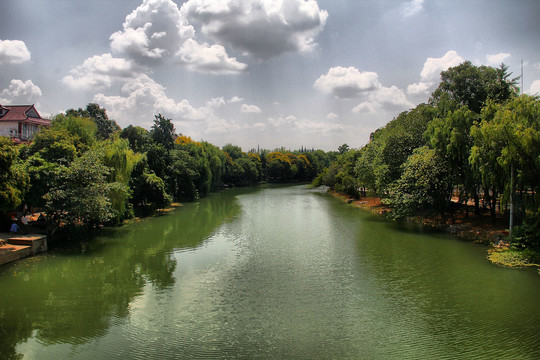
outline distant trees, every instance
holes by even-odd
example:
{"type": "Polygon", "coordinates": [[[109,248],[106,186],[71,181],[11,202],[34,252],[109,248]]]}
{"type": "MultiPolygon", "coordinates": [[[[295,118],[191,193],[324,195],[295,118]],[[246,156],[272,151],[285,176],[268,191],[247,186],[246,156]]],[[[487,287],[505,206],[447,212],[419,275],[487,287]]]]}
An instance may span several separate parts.
{"type": "Polygon", "coordinates": [[[30,144],[16,145],[9,139],[0,136],[0,211],[10,211],[24,205],[45,210],[48,234],[52,236],[63,225],[82,225],[93,228],[106,224],[120,224],[123,219],[131,217],[137,209],[150,209],[163,207],[175,200],[192,201],[227,185],[234,186],[252,185],[264,181],[280,182],[291,181],[309,181],[331,161],[324,151],[289,152],[282,149],[272,152],[267,150],[244,152],[237,146],[228,143],[223,149],[204,141],[198,142],[183,134],[177,134],[172,120],[159,114],[154,117],[154,124],[150,130],[130,125],[123,129],[107,117],[106,110],[91,102],[85,109],[71,109],[54,117],[51,127],[38,133],[30,144]]]}

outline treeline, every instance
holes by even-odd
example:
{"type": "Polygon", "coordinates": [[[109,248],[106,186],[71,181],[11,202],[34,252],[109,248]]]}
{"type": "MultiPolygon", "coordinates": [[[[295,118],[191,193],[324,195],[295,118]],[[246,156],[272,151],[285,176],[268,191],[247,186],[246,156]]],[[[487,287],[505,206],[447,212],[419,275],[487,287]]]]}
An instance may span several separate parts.
{"type": "Polygon", "coordinates": [[[262,182],[274,182],[311,181],[335,159],[335,153],[318,150],[288,151],[282,148],[274,151],[253,149],[245,154],[240,147],[229,144],[221,148],[204,141],[198,142],[185,135],[176,134],[172,121],[160,115],[155,116],[154,124],[149,131],[141,127],[131,125],[122,129],[96,104],[88,104],[86,109],[71,109],[55,117],[50,128],[42,130],[29,144],[15,145],[10,138],[0,137],[0,213],[31,208],[44,210],[49,236],[62,224],[70,225],[79,224],[90,227],[96,227],[102,224],[117,224],[133,216],[136,209],[146,210],[164,207],[174,201],[192,201],[223,187],[252,185],[262,182]]]}
{"type": "Polygon", "coordinates": [[[391,217],[400,218],[416,215],[440,215],[443,222],[454,216],[456,209],[462,208],[469,201],[474,201],[474,212],[478,215],[483,207],[489,210],[494,224],[498,214],[508,216],[513,203],[514,224],[519,225],[514,231],[512,240],[524,246],[540,249],[540,106],[538,96],[518,95],[517,78],[512,78],[504,63],[498,68],[475,66],[468,61],[441,73],[441,82],[426,104],[421,104],[409,111],[404,112],[371,135],[369,143],[359,149],[350,150],[341,155],[314,180],[313,185],[326,185],[335,190],[357,197],[366,196],[367,192],[379,197],[392,208],[391,217]],[[453,196],[458,198],[457,203],[451,201],[453,196]]]}

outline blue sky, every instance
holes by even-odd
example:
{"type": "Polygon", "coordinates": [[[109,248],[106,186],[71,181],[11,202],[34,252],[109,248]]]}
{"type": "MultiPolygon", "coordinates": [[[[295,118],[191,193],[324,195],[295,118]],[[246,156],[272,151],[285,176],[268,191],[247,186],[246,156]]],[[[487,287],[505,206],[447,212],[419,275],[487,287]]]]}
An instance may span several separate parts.
{"type": "Polygon", "coordinates": [[[475,64],[497,66],[503,61],[517,77],[520,73],[520,61],[524,62],[524,93],[540,93],[540,2],[533,0],[454,0],[389,0],[385,1],[333,0],[115,0],[72,1],[62,0],[3,0],[0,4],[3,19],[0,25],[0,104],[34,103],[43,115],[52,115],[96,101],[123,127],[132,124],[150,128],[155,113],[172,119],[178,132],[222,146],[227,143],[239,144],[245,151],[258,146],[271,149],[282,146],[297,150],[301,146],[334,150],[343,143],[358,148],[368,141],[370,133],[402,112],[426,101],[438,83],[440,71],[468,59],[475,64]]]}

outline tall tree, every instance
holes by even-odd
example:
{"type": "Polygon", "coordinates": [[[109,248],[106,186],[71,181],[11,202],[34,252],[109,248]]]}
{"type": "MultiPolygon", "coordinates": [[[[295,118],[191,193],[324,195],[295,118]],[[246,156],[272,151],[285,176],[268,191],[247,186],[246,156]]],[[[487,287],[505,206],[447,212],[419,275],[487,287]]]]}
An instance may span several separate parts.
{"type": "Polygon", "coordinates": [[[174,143],[175,129],[171,119],[166,118],[159,114],[155,115],[154,124],[151,129],[150,134],[153,139],[155,143],[163,145],[165,149],[170,150],[174,147],[174,143]]]}

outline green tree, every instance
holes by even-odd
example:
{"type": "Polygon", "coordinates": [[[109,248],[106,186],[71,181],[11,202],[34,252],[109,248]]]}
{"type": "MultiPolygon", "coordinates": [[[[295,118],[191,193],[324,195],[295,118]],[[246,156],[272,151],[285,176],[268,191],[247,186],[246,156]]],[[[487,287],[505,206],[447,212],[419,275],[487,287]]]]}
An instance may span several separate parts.
{"type": "Polygon", "coordinates": [[[129,125],[120,132],[120,137],[128,140],[130,148],[135,152],[142,153],[146,152],[149,145],[152,140],[148,131],[142,127],[138,126],[129,125]]]}
{"type": "Polygon", "coordinates": [[[86,105],[86,109],[78,108],[78,110],[68,109],[65,114],[69,116],[70,115],[77,117],[90,118],[95,124],[97,128],[97,139],[104,140],[110,138],[112,134],[120,130],[120,126],[113,120],[109,119],[105,109],[100,107],[97,103],[90,103],[86,105]]]}
{"type": "MultiPolygon", "coordinates": [[[[505,104],[488,103],[482,113],[482,121],[471,129],[474,145],[471,150],[470,161],[473,168],[479,175],[483,187],[490,200],[491,215],[494,222],[496,221],[496,202],[501,193],[507,200],[512,192],[511,175],[512,168],[515,173],[514,185],[523,197],[530,197],[529,207],[534,212],[538,212],[540,203],[539,195],[540,189],[539,181],[540,175],[540,107],[538,98],[524,95],[505,104]]],[[[524,201],[523,206],[527,206],[524,201]]]]}
{"type": "Polygon", "coordinates": [[[390,198],[390,203],[392,207],[392,216],[396,218],[401,218],[419,213],[425,213],[438,212],[442,217],[444,223],[445,221],[445,215],[449,205],[451,193],[451,187],[448,180],[449,172],[445,162],[440,159],[435,150],[431,149],[427,146],[423,146],[414,150],[412,154],[403,165],[403,171],[399,180],[394,184],[390,198]]]}
{"type": "Polygon", "coordinates": [[[434,91],[430,100],[432,104],[438,105],[441,100],[449,99],[454,102],[456,107],[462,106],[466,106],[476,114],[480,114],[487,100],[494,100],[498,102],[502,102],[516,96],[516,85],[518,78],[510,79],[511,73],[507,74],[508,67],[502,63],[498,70],[488,66],[475,66],[470,61],[466,61],[461,64],[445,71],[441,72],[441,82],[436,90],[434,91]]]}
{"type": "Polygon", "coordinates": [[[166,149],[170,150],[174,147],[174,143],[175,129],[171,119],[166,118],[159,114],[155,116],[154,123],[150,132],[150,134],[155,143],[160,144],[166,149]]]}
{"type": "Polygon", "coordinates": [[[101,162],[101,154],[95,150],[89,150],[80,157],[74,160],[69,167],[63,166],[50,190],[44,197],[46,201],[45,210],[47,215],[49,227],[49,236],[51,236],[62,221],[71,224],[80,223],[92,228],[109,221],[116,215],[110,197],[111,191],[119,191],[125,186],[117,182],[110,183],[106,181],[111,170],[101,162]]]}
{"type": "Polygon", "coordinates": [[[470,134],[470,130],[473,125],[478,119],[478,115],[469,110],[467,106],[463,106],[454,111],[449,111],[447,115],[443,118],[436,118],[430,124],[426,133],[430,139],[431,145],[437,152],[442,161],[446,162],[450,172],[452,185],[460,189],[460,200],[466,203],[471,196],[475,199],[475,212],[479,214],[478,182],[473,173],[469,160],[470,153],[472,145],[472,139],[470,134]]]}
{"type": "Polygon", "coordinates": [[[17,156],[18,152],[16,147],[13,143],[11,139],[1,136],[0,137],[0,211],[7,211],[15,209],[21,204],[28,189],[29,178],[22,165],[17,163],[17,156]]]}

